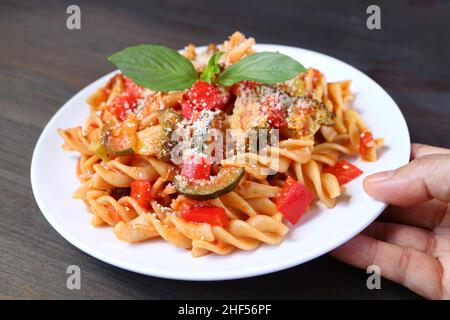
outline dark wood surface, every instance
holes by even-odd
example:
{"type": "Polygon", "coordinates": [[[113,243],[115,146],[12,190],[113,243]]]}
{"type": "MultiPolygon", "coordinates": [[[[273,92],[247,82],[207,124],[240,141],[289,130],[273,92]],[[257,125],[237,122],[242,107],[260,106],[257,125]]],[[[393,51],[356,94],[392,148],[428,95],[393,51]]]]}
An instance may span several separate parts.
{"type": "Polygon", "coordinates": [[[220,282],[190,282],[166,280],[139,275],[110,266],[85,254],[65,241],[47,222],[36,205],[31,189],[29,175],[32,152],[40,133],[49,119],[65,101],[89,83],[113,69],[105,58],[113,52],[129,45],[141,43],[160,43],[177,49],[191,41],[198,44],[221,41],[236,29],[255,37],[258,42],[283,44],[307,48],[334,56],[357,67],[382,85],[400,106],[406,118],[414,141],[450,147],[450,63],[450,2],[434,0],[375,1],[381,6],[382,30],[371,31],[366,28],[366,9],[371,1],[186,1],[76,1],[82,11],[82,30],[69,31],[66,27],[66,11],[69,1],[23,1],[1,0],[0,5],[0,190],[0,298],[50,299],[127,298],[163,299],[168,298],[350,298],[379,299],[418,298],[415,294],[386,280],[382,280],[382,289],[373,291],[366,289],[366,272],[345,265],[326,255],[300,266],[272,274],[249,279],[220,282]],[[66,289],[66,267],[72,264],[80,265],[82,273],[82,290],[66,289]]]}

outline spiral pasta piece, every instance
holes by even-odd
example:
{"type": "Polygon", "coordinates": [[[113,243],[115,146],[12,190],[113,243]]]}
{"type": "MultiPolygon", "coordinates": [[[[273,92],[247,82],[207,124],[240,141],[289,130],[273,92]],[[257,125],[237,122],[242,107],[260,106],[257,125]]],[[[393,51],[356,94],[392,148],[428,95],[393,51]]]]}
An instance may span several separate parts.
{"type": "Polygon", "coordinates": [[[95,213],[105,220],[105,222],[113,226],[115,235],[120,239],[127,242],[133,242],[142,241],[156,236],[160,236],[168,242],[173,244],[178,247],[189,249],[191,248],[191,240],[183,234],[183,232],[192,236],[200,233],[199,229],[205,227],[198,225],[192,224],[190,232],[187,230],[188,224],[177,221],[179,230],[173,220],[169,219],[161,221],[156,214],[147,212],[142,209],[132,197],[124,197],[117,201],[110,197],[101,197],[91,203],[95,213]],[[112,205],[118,214],[118,218],[111,217],[108,211],[108,205],[112,205]]]}
{"type": "Polygon", "coordinates": [[[228,166],[243,166],[247,173],[259,180],[263,180],[267,178],[267,176],[276,173],[285,173],[289,168],[292,162],[305,163],[311,159],[311,152],[310,148],[314,145],[314,140],[288,139],[280,141],[279,146],[275,147],[269,146],[264,149],[261,154],[251,153],[246,153],[239,155],[232,159],[227,159],[222,161],[222,164],[228,166]]]}
{"type": "MultiPolygon", "coordinates": [[[[330,99],[333,103],[333,110],[335,114],[335,125],[332,127],[321,127],[321,133],[326,141],[335,144],[335,149],[337,149],[337,145],[344,147],[339,150],[341,153],[355,155],[359,153],[362,134],[369,132],[368,126],[357,112],[349,108],[349,104],[354,98],[349,89],[351,81],[343,81],[328,84],[328,90],[330,99]]],[[[372,141],[369,146],[366,146],[367,152],[361,155],[364,160],[371,161],[377,161],[377,156],[376,152],[383,146],[384,139],[378,138],[372,141]]]]}
{"type": "Polygon", "coordinates": [[[193,241],[192,255],[196,257],[206,254],[209,251],[221,255],[228,254],[235,248],[243,250],[253,250],[262,243],[273,245],[279,244],[288,231],[288,227],[281,222],[276,218],[264,215],[257,215],[249,218],[247,221],[238,220],[234,220],[230,222],[229,226],[225,227],[213,227],[214,236],[218,241],[214,243],[200,240],[193,241]]]}
{"type": "Polygon", "coordinates": [[[220,61],[224,61],[226,65],[233,64],[235,63],[246,55],[252,53],[252,47],[255,43],[255,38],[246,38],[243,34],[239,32],[235,32],[229,39],[229,40],[224,42],[222,49],[224,53],[220,61]]]}
{"type": "Polygon", "coordinates": [[[208,252],[223,254],[229,253],[234,247],[244,250],[250,250],[256,248],[260,243],[277,244],[281,241],[284,235],[288,232],[288,228],[281,221],[280,217],[261,215],[254,215],[246,221],[236,219],[231,221],[227,227],[213,227],[208,224],[197,224],[187,222],[175,215],[169,215],[163,220],[158,219],[155,214],[143,213],[131,220],[125,221],[130,216],[122,216],[128,212],[123,205],[130,200],[116,201],[106,197],[101,197],[93,207],[96,213],[109,224],[114,225],[114,233],[121,240],[132,243],[142,241],[159,236],[179,247],[191,249],[194,256],[204,255],[208,252]],[[120,221],[115,222],[104,207],[111,204],[119,213],[120,221]]]}
{"type": "Polygon", "coordinates": [[[136,203],[136,200],[130,197],[123,197],[116,201],[112,196],[106,195],[94,199],[88,200],[93,214],[96,215],[109,225],[113,226],[120,221],[128,222],[135,218],[138,212],[143,212],[142,208],[136,203]]]}
{"type": "Polygon", "coordinates": [[[339,184],[336,177],[329,173],[323,173],[319,164],[315,160],[311,160],[304,165],[296,164],[297,167],[294,170],[297,179],[307,186],[310,190],[314,191],[316,195],[327,207],[331,208],[335,206],[335,200],[341,193],[339,184]]]}
{"type": "Polygon", "coordinates": [[[147,165],[137,166],[132,166],[125,164],[126,158],[124,157],[109,161],[106,165],[95,164],[93,167],[98,176],[106,182],[111,185],[115,187],[129,187],[131,182],[134,180],[147,180],[153,182],[158,178],[158,173],[153,166],[149,162],[147,165]]]}
{"type": "Polygon", "coordinates": [[[78,160],[77,163],[77,176],[80,181],[80,182],[84,182],[92,178],[95,173],[94,166],[95,165],[100,163],[101,159],[96,155],[89,156],[87,155],[82,154],[78,160]]]}
{"type": "Polygon", "coordinates": [[[91,151],[89,149],[90,142],[88,138],[83,134],[82,127],[75,127],[73,128],[69,128],[64,130],[60,129],[57,130],[58,134],[64,139],[64,143],[62,148],[68,151],[76,151],[82,154],[87,155],[91,155],[95,154],[91,151]]]}

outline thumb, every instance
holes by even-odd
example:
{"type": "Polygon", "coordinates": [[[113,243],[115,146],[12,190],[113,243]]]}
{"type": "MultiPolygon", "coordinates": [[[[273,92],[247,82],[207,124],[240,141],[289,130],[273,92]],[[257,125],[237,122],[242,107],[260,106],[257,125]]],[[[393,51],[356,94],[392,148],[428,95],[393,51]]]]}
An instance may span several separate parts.
{"type": "Polygon", "coordinates": [[[431,199],[436,199],[441,201],[450,202],[450,155],[437,154],[417,158],[408,164],[395,170],[378,173],[367,177],[364,182],[364,188],[368,194],[378,200],[391,204],[401,206],[408,206],[421,203],[431,199]]]}

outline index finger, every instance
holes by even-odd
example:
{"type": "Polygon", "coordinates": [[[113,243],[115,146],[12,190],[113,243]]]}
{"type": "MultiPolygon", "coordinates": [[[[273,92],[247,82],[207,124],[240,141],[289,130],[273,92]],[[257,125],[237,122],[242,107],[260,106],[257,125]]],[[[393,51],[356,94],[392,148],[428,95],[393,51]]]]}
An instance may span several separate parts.
{"type": "Polygon", "coordinates": [[[416,158],[408,164],[393,171],[389,171],[375,174],[367,177],[364,181],[364,188],[369,195],[381,201],[398,206],[411,206],[419,204],[432,199],[435,199],[446,202],[450,202],[450,154],[433,154],[416,158]]]}

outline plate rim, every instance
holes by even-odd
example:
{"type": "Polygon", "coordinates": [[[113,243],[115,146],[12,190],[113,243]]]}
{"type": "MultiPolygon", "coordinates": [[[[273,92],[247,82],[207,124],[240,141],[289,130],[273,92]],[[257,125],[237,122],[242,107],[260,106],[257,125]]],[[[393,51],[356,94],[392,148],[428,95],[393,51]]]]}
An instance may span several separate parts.
{"type": "MultiPolygon", "coordinates": [[[[319,251],[316,251],[300,258],[285,259],[280,262],[275,264],[269,263],[262,266],[255,266],[251,269],[234,271],[224,274],[217,275],[213,273],[201,274],[197,274],[178,272],[150,271],[144,267],[127,264],[112,256],[107,255],[94,248],[88,246],[79,241],[57,223],[46,206],[43,199],[40,199],[37,184],[37,154],[40,147],[44,142],[44,138],[50,129],[51,125],[58,117],[76,98],[80,92],[92,86],[98,81],[110,77],[119,71],[115,70],[96,79],[78,91],[56,111],[46,124],[40,135],[34,148],[31,161],[30,172],[31,185],[34,198],[41,212],[51,226],[67,241],[78,249],[91,256],[104,262],[123,269],[145,275],[168,279],[178,280],[201,281],[211,281],[239,279],[259,276],[285,270],[312,260],[325,254],[338,247],[358,234],[376,219],[384,210],[388,204],[383,204],[381,208],[373,220],[369,220],[362,229],[352,232],[351,235],[339,242],[333,242],[319,251]]],[[[387,91],[374,80],[360,70],[346,62],[323,53],[299,47],[275,44],[257,43],[254,48],[263,47],[272,47],[274,51],[278,51],[277,48],[281,49],[294,50],[298,49],[330,59],[334,62],[340,63],[355,70],[361,76],[367,78],[370,82],[387,95],[396,108],[404,124],[406,136],[409,142],[408,149],[409,153],[411,147],[410,132],[405,117],[395,101],[387,91]]]]}

